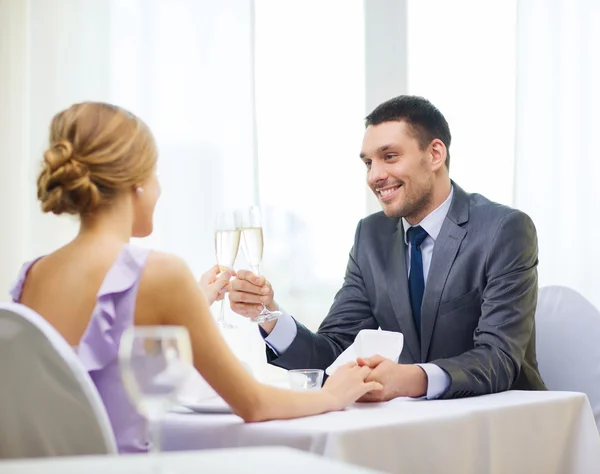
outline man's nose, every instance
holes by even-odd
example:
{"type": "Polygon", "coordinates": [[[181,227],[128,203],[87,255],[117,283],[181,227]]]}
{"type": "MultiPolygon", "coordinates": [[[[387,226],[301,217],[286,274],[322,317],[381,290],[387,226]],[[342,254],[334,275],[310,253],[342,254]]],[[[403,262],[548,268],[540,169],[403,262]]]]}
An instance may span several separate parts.
{"type": "Polygon", "coordinates": [[[388,176],[386,169],[383,163],[378,162],[380,161],[373,160],[368,174],[368,180],[369,184],[374,185],[381,182],[382,183],[386,181],[388,176]]]}

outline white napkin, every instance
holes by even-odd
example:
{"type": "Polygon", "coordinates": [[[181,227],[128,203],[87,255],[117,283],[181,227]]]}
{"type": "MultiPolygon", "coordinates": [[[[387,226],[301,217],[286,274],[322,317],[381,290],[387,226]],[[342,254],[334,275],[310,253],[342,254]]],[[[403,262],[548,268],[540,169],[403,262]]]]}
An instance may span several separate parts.
{"type": "Polygon", "coordinates": [[[195,368],[191,368],[184,382],[178,391],[176,397],[177,402],[182,404],[193,403],[218,397],[218,395],[210,385],[205,380],[195,368]]]}
{"type": "Polygon", "coordinates": [[[363,358],[375,355],[380,355],[393,361],[397,361],[402,351],[403,345],[403,333],[379,330],[364,329],[359,332],[356,337],[354,343],[349,346],[326,370],[327,375],[331,375],[340,366],[349,362],[354,362],[359,357],[363,358]]]}
{"type": "MultiPolygon", "coordinates": [[[[185,380],[177,392],[176,397],[176,402],[184,405],[213,399],[221,397],[217,393],[208,383],[195,368],[191,366],[185,379],[185,380]]],[[[253,371],[248,365],[243,362],[241,362],[248,372],[253,375],[253,371]]]]}

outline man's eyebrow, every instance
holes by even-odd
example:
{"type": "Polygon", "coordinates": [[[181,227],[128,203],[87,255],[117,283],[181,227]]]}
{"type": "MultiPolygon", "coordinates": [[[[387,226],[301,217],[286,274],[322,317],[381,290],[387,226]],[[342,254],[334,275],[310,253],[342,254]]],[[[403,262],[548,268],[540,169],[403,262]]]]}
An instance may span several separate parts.
{"type": "MultiPolygon", "coordinates": [[[[390,149],[392,146],[391,144],[387,144],[380,147],[376,150],[376,153],[382,153],[390,149]]],[[[363,152],[361,152],[359,156],[360,156],[360,158],[364,160],[368,156],[363,152]]]]}
{"type": "Polygon", "coordinates": [[[392,148],[392,146],[391,144],[387,144],[382,146],[377,149],[377,153],[382,153],[392,148]]]}

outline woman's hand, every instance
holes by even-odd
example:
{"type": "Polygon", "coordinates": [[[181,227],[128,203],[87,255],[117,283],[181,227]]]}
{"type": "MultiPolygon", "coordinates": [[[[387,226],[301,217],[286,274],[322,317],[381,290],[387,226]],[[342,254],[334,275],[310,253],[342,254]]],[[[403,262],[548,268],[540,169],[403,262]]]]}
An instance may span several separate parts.
{"type": "Polygon", "coordinates": [[[372,381],[370,382],[364,382],[372,370],[367,366],[358,366],[355,362],[351,362],[340,367],[329,377],[324,385],[322,390],[332,396],[334,400],[333,405],[335,410],[342,410],[369,392],[375,392],[380,391],[384,388],[381,383],[372,381]]]}
{"type": "Polygon", "coordinates": [[[226,292],[229,291],[230,279],[237,274],[231,269],[225,269],[222,273],[219,265],[215,265],[202,275],[202,276],[199,282],[200,286],[204,293],[210,306],[216,301],[219,301],[223,299],[226,292]]]}

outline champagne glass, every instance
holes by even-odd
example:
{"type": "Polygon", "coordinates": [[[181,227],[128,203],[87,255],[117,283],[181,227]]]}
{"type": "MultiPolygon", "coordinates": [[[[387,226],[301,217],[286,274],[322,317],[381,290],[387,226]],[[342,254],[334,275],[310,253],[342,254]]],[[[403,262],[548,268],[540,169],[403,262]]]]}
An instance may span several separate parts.
{"type": "MultiPolygon", "coordinates": [[[[215,250],[218,264],[219,264],[221,271],[225,271],[229,268],[233,268],[234,263],[238,253],[240,238],[240,217],[237,211],[220,211],[217,215],[215,230],[215,250]]],[[[226,329],[232,329],[237,327],[225,320],[225,296],[221,302],[220,315],[216,322],[219,327],[226,329]]]]}
{"type": "MultiPolygon", "coordinates": [[[[242,219],[242,247],[246,258],[252,270],[256,275],[260,275],[260,264],[262,263],[264,242],[263,244],[263,233],[261,212],[258,206],[252,206],[243,212],[242,219]]],[[[277,319],[283,314],[279,311],[269,311],[263,303],[263,309],[260,314],[251,320],[255,322],[261,323],[277,319]]]]}
{"type": "Polygon", "coordinates": [[[123,384],[132,402],[140,413],[146,417],[149,423],[150,455],[155,455],[155,472],[164,472],[158,462],[156,456],[160,451],[160,423],[178,389],[182,386],[192,366],[192,353],[189,333],[185,327],[177,326],[132,326],[125,330],[120,341],[118,359],[123,384]]]}

